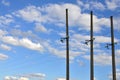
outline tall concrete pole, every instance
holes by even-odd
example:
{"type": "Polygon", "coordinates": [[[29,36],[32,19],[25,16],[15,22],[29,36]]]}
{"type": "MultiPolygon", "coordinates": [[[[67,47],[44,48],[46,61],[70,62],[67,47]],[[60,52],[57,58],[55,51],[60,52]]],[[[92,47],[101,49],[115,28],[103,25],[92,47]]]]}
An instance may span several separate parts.
{"type": "Polygon", "coordinates": [[[70,74],[69,69],[69,34],[68,21],[68,9],[66,9],[66,80],[69,80],[69,72],[70,74]]]}
{"type": "Polygon", "coordinates": [[[114,35],[113,22],[113,16],[110,16],[111,28],[111,39],[112,51],[112,74],[113,80],[116,80],[116,69],[115,56],[115,51],[114,47],[115,49],[114,42],[114,35]]]}
{"type": "Polygon", "coordinates": [[[90,80],[94,80],[94,59],[93,46],[93,39],[94,41],[93,36],[93,12],[91,10],[90,16],[91,20],[90,18],[90,29],[91,27],[90,31],[91,29],[90,34],[90,80]]]}

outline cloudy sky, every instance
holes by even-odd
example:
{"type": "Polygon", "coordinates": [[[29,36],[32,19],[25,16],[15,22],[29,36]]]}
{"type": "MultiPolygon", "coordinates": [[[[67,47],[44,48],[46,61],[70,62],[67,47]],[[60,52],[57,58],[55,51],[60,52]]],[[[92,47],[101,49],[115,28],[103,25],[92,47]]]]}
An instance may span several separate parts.
{"type": "Polygon", "coordinates": [[[92,9],[94,16],[93,14],[94,28],[94,50],[95,80],[111,80],[112,78],[111,73],[112,75],[111,58],[111,45],[109,49],[105,48],[106,44],[111,44],[110,25],[110,16],[113,16],[115,40],[117,43],[115,46],[116,64],[117,80],[120,80],[120,36],[119,38],[120,32],[120,25],[119,27],[120,19],[120,0],[0,0],[0,80],[65,80],[66,70],[66,63],[65,61],[66,57],[65,42],[61,44],[60,39],[65,37],[65,9],[68,9],[69,17],[69,21],[70,43],[70,80],[90,80],[90,62],[89,58],[90,54],[90,45],[84,45],[85,40],[90,40],[90,12],[92,9]]]}

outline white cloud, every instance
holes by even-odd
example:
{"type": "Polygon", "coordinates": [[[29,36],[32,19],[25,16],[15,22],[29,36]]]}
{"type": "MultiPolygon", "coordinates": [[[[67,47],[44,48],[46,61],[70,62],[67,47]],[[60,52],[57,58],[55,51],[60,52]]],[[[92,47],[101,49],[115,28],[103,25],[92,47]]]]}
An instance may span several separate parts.
{"type": "Polygon", "coordinates": [[[25,77],[18,77],[20,78],[13,76],[6,76],[5,75],[4,80],[29,80],[29,78],[25,77]]]}
{"type": "Polygon", "coordinates": [[[9,44],[16,45],[16,46],[19,45],[18,39],[16,38],[11,37],[13,36],[4,36],[3,38],[2,36],[2,41],[9,44]]]}
{"type": "Polygon", "coordinates": [[[90,4],[89,3],[85,3],[80,0],[77,0],[77,4],[81,7],[83,7],[82,11],[83,10],[87,10],[86,9],[88,10],[90,8],[90,4]]]}
{"type": "MultiPolygon", "coordinates": [[[[84,35],[73,33],[75,34],[71,35],[70,40],[70,56],[74,56],[69,58],[75,59],[74,58],[80,55],[85,55],[86,52],[87,54],[90,48],[90,44],[88,42],[88,45],[84,44],[85,42],[85,40],[90,40],[90,36],[88,35],[84,35]]],[[[104,65],[108,64],[111,64],[110,58],[111,56],[106,54],[106,53],[104,52],[106,52],[106,51],[102,51],[101,48],[101,42],[102,44],[105,43],[111,43],[111,37],[103,36],[94,36],[95,40],[94,39],[95,44],[94,42],[94,50],[95,48],[94,52],[101,53],[98,55],[95,55],[96,59],[95,57],[96,61],[95,59],[96,63],[99,64],[106,64],[104,65]],[[98,57],[102,58],[103,58],[103,59],[99,61],[99,60],[96,60],[98,59],[100,58],[98,57]],[[101,61],[104,59],[105,61],[101,61]],[[102,53],[104,53],[104,54],[101,54],[102,53]],[[107,57],[108,55],[109,57],[107,57]],[[107,60],[105,60],[106,58],[107,60]]],[[[60,56],[64,58],[66,57],[65,52],[66,54],[65,50],[57,49],[50,46],[49,49],[50,52],[58,56],[60,56]]],[[[55,41],[59,44],[60,48],[65,49],[65,45],[64,43],[60,43],[60,41],[55,41]]],[[[65,36],[64,33],[60,33],[60,34],[62,37],[65,36]]],[[[119,40],[115,38],[115,42],[118,42],[119,40]]],[[[90,56],[85,57],[88,59],[89,57],[90,56]]],[[[119,58],[116,60],[119,61],[119,58]]],[[[119,63],[118,61],[117,63],[119,63]]]]}
{"type": "Polygon", "coordinates": [[[73,37],[74,39],[82,41],[87,40],[91,39],[90,38],[90,36],[88,35],[74,34],[73,37]]]}
{"type": "MultiPolygon", "coordinates": [[[[103,54],[98,54],[94,55],[94,60],[96,65],[111,65],[111,57],[112,59],[111,55],[105,54],[107,53],[101,53],[103,54]]],[[[85,55],[83,56],[84,58],[89,60],[90,59],[90,55],[85,55]]]]}
{"type": "MultiPolygon", "coordinates": [[[[116,79],[119,80],[120,80],[120,69],[116,69],[116,79]]],[[[110,80],[112,80],[112,74],[111,74],[108,76],[110,80]]]]}
{"type": "Polygon", "coordinates": [[[75,50],[76,51],[80,51],[80,54],[83,54],[87,52],[88,50],[89,52],[89,45],[84,44],[85,40],[89,40],[89,36],[85,35],[87,36],[84,35],[74,34],[71,36],[70,43],[70,49],[74,51],[75,50]]]}
{"type": "MultiPolygon", "coordinates": [[[[69,12],[68,10],[69,14],[69,25],[72,26],[77,26],[82,29],[87,30],[91,29],[90,28],[89,26],[90,20],[90,14],[86,13],[82,13],[81,10],[82,9],[78,6],[74,4],[67,3],[65,4],[50,4],[40,7],[33,6],[29,6],[23,9],[19,10],[15,12],[14,11],[14,15],[15,15],[25,20],[30,22],[34,22],[42,24],[43,23],[47,23],[47,24],[49,23],[60,26],[63,25],[65,25],[65,9],[68,8],[69,12]],[[44,13],[46,14],[43,14],[44,13]]],[[[109,19],[107,18],[99,18],[95,15],[93,16],[94,18],[94,31],[98,32],[103,28],[100,26],[107,26],[108,28],[109,24],[109,19]]],[[[41,28],[45,31],[46,31],[45,27],[39,27],[41,28]]],[[[42,26],[44,26],[43,24],[42,26]]]]}
{"type": "MultiPolygon", "coordinates": [[[[59,78],[54,79],[56,80],[66,80],[66,78],[61,78],[63,77],[59,78]]],[[[69,79],[72,80],[76,80],[74,79],[69,79]]]]}
{"type": "Polygon", "coordinates": [[[98,10],[105,10],[105,6],[100,2],[92,2],[93,8],[94,8],[98,10]]]}
{"type": "Polygon", "coordinates": [[[120,7],[120,1],[118,0],[104,0],[104,3],[103,3],[99,1],[87,1],[81,0],[77,0],[78,5],[84,9],[81,10],[92,10],[90,9],[95,10],[101,10],[101,11],[109,9],[107,10],[114,10],[120,7]]]}
{"type": "Polygon", "coordinates": [[[118,30],[119,32],[120,30],[119,24],[120,22],[120,18],[119,20],[120,16],[117,16],[113,17],[114,22],[113,20],[114,24],[114,29],[118,30]]]}
{"type": "Polygon", "coordinates": [[[94,76],[94,80],[97,80],[96,76],[95,78],[94,76]]]}
{"type": "Polygon", "coordinates": [[[4,54],[0,53],[0,60],[4,60],[8,59],[8,56],[4,54]]]}
{"type": "Polygon", "coordinates": [[[1,37],[6,34],[7,34],[7,31],[4,31],[0,29],[0,37],[1,37]]]}
{"type": "MultiPolygon", "coordinates": [[[[90,30],[90,14],[86,13],[82,13],[81,11],[81,7],[78,6],[78,5],[67,3],[63,4],[50,4],[40,7],[32,6],[28,6],[24,8],[13,13],[16,16],[25,20],[26,21],[30,22],[34,22],[36,26],[35,29],[42,32],[46,32],[48,31],[46,27],[43,25],[40,24],[45,23],[49,23],[54,24],[59,26],[59,24],[65,24],[65,9],[68,8],[69,12],[69,25],[72,26],[76,26],[81,29],[86,30],[90,30]]],[[[43,50],[43,48],[41,44],[39,43],[35,43],[30,40],[26,38],[20,39],[10,36],[4,36],[3,38],[2,36],[2,41],[9,44],[17,46],[22,46],[26,48],[39,51],[43,50]]],[[[84,43],[82,43],[83,41],[88,39],[89,41],[89,36],[85,35],[73,35],[74,40],[69,43],[71,43],[70,46],[72,47],[70,53],[71,53],[70,58],[73,59],[77,56],[84,53],[85,51],[86,53],[89,48],[89,46],[86,46],[82,45],[84,43]],[[77,50],[81,50],[83,52],[79,52],[74,49],[77,47],[77,50]],[[73,42],[77,41],[76,42],[76,43],[73,42]],[[80,47],[81,45],[83,46],[81,47],[80,47]],[[80,40],[82,41],[79,41],[80,40]]],[[[94,31],[99,32],[99,31],[104,28],[102,26],[108,27],[110,22],[108,18],[99,18],[95,15],[93,16],[94,20],[94,31]]],[[[65,57],[65,50],[61,50],[54,48],[50,46],[45,46],[48,47],[48,50],[55,55],[66,58],[65,57]]],[[[95,42],[99,44],[99,43],[110,42],[110,38],[109,37],[101,36],[95,36],[95,42]]],[[[31,32],[26,33],[19,30],[15,30],[12,32],[14,32],[18,35],[25,35],[29,33],[29,36],[31,32]]],[[[95,7],[99,8],[104,7],[101,3],[94,5],[95,7]]],[[[84,3],[80,2],[80,5],[84,5],[84,3]]],[[[100,45],[96,45],[94,46],[98,46],[100,45]]],[[[118,40],[116,39],[115,39],[116,41],[118,40]]]]}
{"type": "Polygon", "coordinates": [[[76,60],[80,66],[85,66],[85,63],[81,60],[77,59],[79,60],[76,60]]]}
{"type": "Polygon", "coordinates": [[[42,25],[38,23],[36,23],[36,25],[35,30],[39,32],[42,32],[47,33],[48,30],[42,25]]]}
{"type": "Polygon", "coordinates": [[[0,47],[1,48],[5,50],[9,50],[7,51],[11,50],[11,47],[7,45],[3,44],[1,44],[0,47]]]}
{"type": "Polygon", "coordinates": [[[118,0],[105,0],[106,4],[108,9],[113,10],[114,10],[119,7],[120,7],[120,1],[118,0]]]}
{"type": "Polygon", "coordinates": [[[120,57],[120,50],[116,50],[116,55],[120,57]]]}
{"type": "Polygon", "coordinates": [[[116,63],[119,63],[116,65],[119,65],[120,61],[120,49],[119,49],[115,51],[116,55],[115,53],[116,57],[116,63]]]}
{"type": "Polygon", "coordinates": [[[101,10],[102,11],[106,9],[105,4],[104,6],[101,2],[97,1],[88,1],[84,2],[80,0],[77,0],[78,5],[84,9],[82,10],[87,10],[85,9],[89,10],[92,9],[101,10]]]}
{"type": "Polygon", "coordinates": [[[14,15],[22,18],[27,21],[32,22],[42,22],[43,21],[42,17],[43,18],[40,11],[38,7],[33,6],[29,6],[21,10],[16,11],[18,12],[13,13],[14,15]]]}
{"type": "Polygon", "coordinates": [[[6,1],[7,0],[3,0],[1,1],[3,5],[4,4],[6,6],[10,6],[10,2],[6,1]]]}
{"type": "MultiPolygon", "coordinates": [[[[54,48],[53,48],[49,46],[49,49],[50,53],[51,53],[59,57],[66,58],[66,50],[61,50],[54,48]]],[[[69,52],[70,60],[75,60],[73,59],[81,54],[83,54],[83,53],[76,51],[74,51],[70,50],[69,52]]]]}
{"type": "Polygon", "coordinates": [[[10,15],[8,14],[4,16],[0,16],[0,25],[8,25],[13,22],[14,22],[13,17],[10,15]]]}
{"type": "Polygon", "coordinates": [[[32,50],[43,51],[43,47],[38,43],[34,43],[30,40],[26,38],[22,38],[24,39],[19,40],[20,45],[27,48],[32,50]]]}
{"type": "MultiPolygon", "coordinates": [[[[94,42],[99,43],[111,43],[111,37],[103,36],[94,36],[95,39],[94,42]]],[[[73,38],[80,41],[90,40],[90,35],[86,35],[75,34],[74,33],[73,38]]],[[[119,42],[119,39],[115,38],[115,40],[114,38],[115,42],[119,42]]]]}
{"type": "Polygon", "coordinates": [[[76,22],[76,18],[77,20],[80,14],[81,10],[77,5],[71,4],[60,4],[62,5],[56,4],[50,4],[46,6],[43,8],[43,11],[47,13],[48,18],[48,22],[49,21],[53,23],[56,22],[57,25],[59,23],[64,24],[65,22],[65,9],[68,8],[69,10],[69,22],[70,20],[69,24],[72,25],[74,25],[76,22]]]}
{"type": "MultiPolygon", "coordinates": [[[[72,4],[61,4],[63,5],[55,4],[53,5],[53,4],[46,6],[45,7],[44,11],[47,13],[48,19],[50,22],[58,24],[56,23],[63,23],[64,25],[65,21],[65,9],[68,8],[69,12],[68,10],[69,16],[69,25],[72,26],[77,26],[82,29],[87,30],[91,29],[90,28],[89,25],[90,27],[90,14],[85,13],[81,13],[81,8],[79,6],[72,4]]],[[[109,19],[107,18],[98,18],[98,17],[94,15],[93,17],[94,23],[94,31],[98,32],[103,28],[100,26],[109,26],[109,19]]]]}
{"type": "Polygon", "coordinates": [[[17,46],[23,46],[24,47],[32,50],[43,51],[43,48],[41,44],[39,43],[35,43],[30,40],[26,38],[21,39],[15,38],[11,36],[4,36],[3,38],[2,36],[2,41],[5,43],[17,46]]]}
{"type": "MultiPolygon", "coordinates": [[[[111,43],[111,37],[101,36],[95,36],[95,42],[100,43],[111,43]]],[[[115,38],[114,41],[115,42],[119,42],[119,40],[115,38]]]]}
{"type": "MultiPolygon", "coordinates": [[[[57,56],[61,58],[66,58],[66,50],[64,49],[60,49],[56,47],[53,47],[49,44],[51,43],[46,42],[45,41],[44,46],[47,47],[48,51],[52,54],[57,56]]],[[[74,60],[74,58],[82,54],[85,54],[77,51],[71,50],[70,49],[69,54],[70,58],[69,56],[70,60],[74,60]]],[[[59,47],[61,47],[60,44],[59,47]]]]}
{"type": "Polygon", "coordinates": [[[38,40],[40,38],[30,30],[26,31],[23,31],[19,29],[13,29],[8,33],[15,37],[19,37],[17,36],[22,37],[29,37],[31,39],[38,40]]]}
{"type": "MultiPolygon", "coordinates": [[[[84,54],[87,53],[88,53],[89,49],[90,49],[90,45],[89,44],[87,45],[84,44],[85,40],[90,40],[90,36],[88,35],[84,35],[75,33],[71,35],[70,38],[70,59],[73,60],[78,56],[83,55],[81,56],[85,55],[84,58],[89,60],[89,55],[84,54]]],[[[94,36],[95,40],[93,41],[95,42],[94,45],[95,53],[100,53],[96,55],[95,56],[95,61],[97,62],[94,62],[98,65],[111,65],[111,55],[107,54],[107,52],[103,50],[101,50],[101,44],[107,43],[111,43],[111,37],[105,36],[94,36]]],[[[57,56],[64,58],[66,58],[66,50],[64,50],[65,48],[65,43],[60,43],[60,41],[56,41],[56,42],[59,46],[60,47],[56,47],[50,46],[53,44],[47,43],[49,44],[44,44],[45,47],[47,47],[49,52],[57,56]]],[[[63,37],[64,36],[66,35],[63,33],[58,34],[63,37]]],[[[119,39],[115,38],[115,42],[119,42],[119,39]]],[[[116,61],[117,61],[118,64],[120,60],[119,56],[116,61]]],[[[104,47],[103,45],[102,49],[104,47]]]]}
{"type": "Polygon", "coordinates": [[[34,73],[30,74],[26,74],[17,76],[6,76],[5,75],[4,80],[28,80],[35,79],[42,80],[47,76],[45,74],[41,73],[34,73]]]}
{"type": "MultiPolygon", "coordinates": [[[[101,66],[106,65],[104,66],[108,65],[112,65],[112,58],[111,54],[107,53],[101,52],[102,53],[94,54],[94,59],[95,65],[103,65],[101,66]]],[[[120,65],[120,59],[119,50],[116,50],[116,54],[115,52],[116,58],[116,64],[119,65],[120,65]]],[[[84,55],[83,57],[86,59],[90,60],[90,55],[84,55]]]]}
{"type": "Polygon", "coordinates": [[[46,75],[42,73],[31,73],[33,74],[29,74],[23,75],[29,78],[37,78],[42,79],[46,77],[46,75]]]}
{"type": "Polygon", "coordinates": [[[29,78],[23,77],[19,77],[21,78],[17,80],[29,80],[29,78]]]}
{"type": "Polygon", "coordinates": [[[58,78],[55,80],[66,80],[66,78],[58,78]]]}
{"type": "Polygon", "coordinates": [[[17,78],[13,76],[6,76],[5,75],[4,80],[17,80],[17,78]]]}

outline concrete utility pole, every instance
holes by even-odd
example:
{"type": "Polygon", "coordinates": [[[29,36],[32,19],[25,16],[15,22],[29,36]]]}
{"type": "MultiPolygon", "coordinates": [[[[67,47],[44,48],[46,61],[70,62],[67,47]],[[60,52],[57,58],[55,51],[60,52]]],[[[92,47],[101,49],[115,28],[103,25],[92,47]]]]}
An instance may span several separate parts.
{"type": "Polygon", "coordinates": [[[68,21],[68,9],[66,9],[66,80],[69,80],[69,72],[70,74],[69,69],[69,34],[68,21]]]}
{"type": "Polygon", "coordinates": [[[90,36],[90,55],[91,53],[90,58],[90,80],[94,80],[94,57],[93,53],[94,55],[93,50],[93,39],[94,41],[93,34],[93,12],[91,10],[90,16],[91,20],[90,18],[90,29],[91,27],[90,36]]]}
{"type": "Polygon", "coordinates": [[[112,72],[113,80],[116,80],[116,69],[115,56],[115,51],[114,47],[115,49],[114,42],[114,35],[113,22],[113,16],[110,16],[111,28],[111,40],[112,52],[112,72]]]}

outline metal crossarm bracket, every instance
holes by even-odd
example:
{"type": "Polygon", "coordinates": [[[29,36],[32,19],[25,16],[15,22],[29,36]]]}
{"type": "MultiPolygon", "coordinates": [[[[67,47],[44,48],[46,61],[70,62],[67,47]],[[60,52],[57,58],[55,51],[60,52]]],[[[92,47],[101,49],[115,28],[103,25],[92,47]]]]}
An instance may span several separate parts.
{"type": "MultiPolygon", "coordinates": [[[[110,49],[108,48],[114,44],[111,44],[107,43],[105,47],[105,48],[110,49]]],[[[117,42],[113,43],[116,44],[117,44],[117,42]]]]}
{"type": "Polygon", "coordinates": [[[95,38],[94,38],[90,40],[85,40],[85,43],[84,44],[88,45],[88,43],[95,40],[95,38]]]}
{"type": "Polygon", "coordinates": [[[69,38],[69,36],[67,36],[60,39],[60,40],[63,44],[65,40],[69,38]]]}

